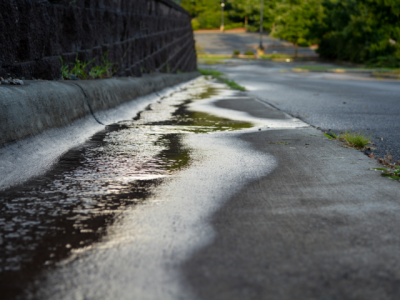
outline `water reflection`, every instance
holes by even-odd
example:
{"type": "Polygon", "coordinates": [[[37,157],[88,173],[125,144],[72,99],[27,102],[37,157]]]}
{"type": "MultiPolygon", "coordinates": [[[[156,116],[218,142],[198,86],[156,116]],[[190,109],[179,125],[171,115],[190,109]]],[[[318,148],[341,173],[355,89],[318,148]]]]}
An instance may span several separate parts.
{"type": "Polygon", "coordinates": [[[178,132],[201,133],[208,133],[218,131],[232,131],[250,128],[254,127],[253,123],[248,122],[233,120],[216,116],[206,113],[202,112],[190,111],[186,108],[194,101],[190,100],[186,100],[182,105],[179,105],[178,109],[173,114],[171,119],[165,121],[153,122],[145,124],[147,125],[169,125],[167,130],[174,130],[178,132]]]}

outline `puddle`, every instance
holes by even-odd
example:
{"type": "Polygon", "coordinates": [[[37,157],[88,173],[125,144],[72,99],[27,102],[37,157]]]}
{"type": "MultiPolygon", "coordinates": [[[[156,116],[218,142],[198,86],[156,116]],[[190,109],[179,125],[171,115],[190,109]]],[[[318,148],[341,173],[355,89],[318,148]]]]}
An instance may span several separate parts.
{"type": "Polygon", "coordinates": [[[195,102],[232,92],[203,81],[189,86],[186,91],[180,92],[152,104],[135,118],[107,126],[105,130],[95,135],[83,145],[68,151],[50,171],[19,186],[0,192],[0,291],[3,299],[14,299],[23,292],[27,285],[42,272],[58,266],[61,262],[85,249],[92,247],[94,243],[101,242],[107,233],[107,228],[117,221],[126,208],[141,204],[152,195],[155,188],[175,172],[188,167],[191,162],[191,150],[185,147],[182,142],[183,135],[247,129],[255,126],[249,121],[236,121],[204,112],[189,111],[187,107],[195,102]]]}
{"type": "Polygon", "coordinates": [[[250,123],[250,122],[238,121],[220,117],[212,115],[207,113],[194,111],[188,111],[188,106],[194,101],[189,100],[184,102],[184,104],[178,106],[178,109],[173,114],[173,116],[170,120],[166,121],[148,123],[145,125],[168,125],[168,130],[174,130],[179,132],[200,133],[207,133],[219,131],[232,131],[253,128],[254,124],[250,123]]]}

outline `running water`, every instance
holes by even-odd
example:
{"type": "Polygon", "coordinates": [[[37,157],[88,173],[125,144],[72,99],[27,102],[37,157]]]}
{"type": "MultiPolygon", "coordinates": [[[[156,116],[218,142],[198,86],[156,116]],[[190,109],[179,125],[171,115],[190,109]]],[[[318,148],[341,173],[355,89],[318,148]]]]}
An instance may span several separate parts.
{"type": "Polygon", "coordinates": [[[274,158],[259,154],[234,137],[242,132],[286,127],[290,128],[302,125],[292,120],[268,120],[213,106],[213,102],[226,98],[244,97],[220,84],[201,78],[186,86],[184,90],[155,102],[133,119],[110,125],[103,131],[96,134],[86,143],[67,152],[54,167],[45,174],[16,187],[0,192],[1,226],[1,254],[0,269],[1,293],[10,299],[16,297],[48,299],[131,299],[132,294],[141,299],[181,299],[192,296],[179,274],[179,266],[195,250],[211,241],[214,233],[206,221],[233,193],[258,176],[263,176],[272,171],[276,164],[274,158]],[[239,178],[240,184],[231,184],[239,178]]]}

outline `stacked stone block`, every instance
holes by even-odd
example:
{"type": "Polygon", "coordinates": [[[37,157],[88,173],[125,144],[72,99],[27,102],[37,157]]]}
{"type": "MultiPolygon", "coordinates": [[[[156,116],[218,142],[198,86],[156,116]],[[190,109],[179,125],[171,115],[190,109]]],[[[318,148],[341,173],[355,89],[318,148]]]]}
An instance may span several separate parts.
{"type": "Polygon", "coordinates": [[[189,14],[171,0],[9,0],[0,0],[0,77],[12,76],[29,78],[56,79],[61,77],[61,56],[65,63],[74,63],[76,58],[82,61],[96,60],[94,64],[100,64],[102,55],[106,54],[109,61],[113,63],[118,75],[123,76],[139,75],[155,71],[162,72],[187,72],[196,70],[196,59],[193,36],[189,14]]]}

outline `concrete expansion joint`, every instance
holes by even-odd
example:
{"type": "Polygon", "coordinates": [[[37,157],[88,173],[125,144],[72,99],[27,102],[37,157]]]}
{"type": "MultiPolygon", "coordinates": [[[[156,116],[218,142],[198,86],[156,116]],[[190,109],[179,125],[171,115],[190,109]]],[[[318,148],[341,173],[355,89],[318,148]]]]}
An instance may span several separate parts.
{"type": "MultiPolygon", "coordinates": [[[[259,102],[269,106],[279,111],[285,115],[287,117],[291,119],[293,118],[297,119],[296,117],[289,114],[283,111],[279,108],[271,103],[257,96],[253,96],[255,100],[259,102]]],[[[309,126],[313,126],[309,124],[301,120],[303,122],[309,126]]]]}
{"type": "Polygon", "coordinates": [[[98,119],[94,113],[93,109],[89,101],[89,99],[85,91],[79,84],[72,82],[72,84],[73,84],[80,88],[82,91],[84,95],[90,112],[92,116],[95,120],[97,122],[102,125],[106,126],[106,124],[105,124],[98,119]]]}

